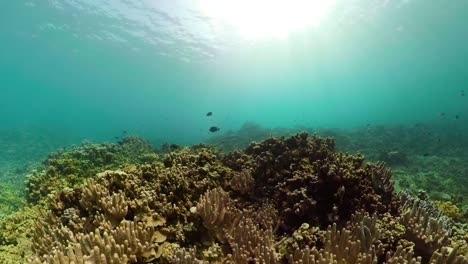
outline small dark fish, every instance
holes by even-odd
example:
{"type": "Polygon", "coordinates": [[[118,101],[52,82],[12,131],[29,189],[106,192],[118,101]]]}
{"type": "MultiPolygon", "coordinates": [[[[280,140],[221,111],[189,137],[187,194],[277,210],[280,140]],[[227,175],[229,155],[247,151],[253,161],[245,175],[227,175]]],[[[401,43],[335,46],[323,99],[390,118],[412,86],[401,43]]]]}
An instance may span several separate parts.
{"type": "Polygon", "coordinates": [[[212,112],[208,112],[207,114],[206,112],[206,116],[212,116],[214,114],[212,112]]]}
{"type": "Polygon", "coordinates": [[[455,115],[455,119],[459,119],[459,115],[455,115]]]}
{"type": "Polygon", "coordinates": [[[461,96],[465,96],[465,91],[463,90],[461,90],[460,93],[461,96]]]}
{"type": "Polygon", "coordinates": [[[121,132],[123,133],[121,134],[127,134],[127,131],[125,130],[121,132]]]}
{"type": "Polygon", "coordinates": [[[429,153],[424,153],[423,156],[425,157],[429,156],[429,153]]]}
{"type": "Polygon", "coordinates": [[[209,131],[213,133],[218,131],[221,129],[215,126],[213,126],[209,128],[209,131]]]}
{"type": "Polygon", "coordinates": [[[440,116],[442,117],[445,116],[445,112],[440,112],[439,115],[440,116]]]}

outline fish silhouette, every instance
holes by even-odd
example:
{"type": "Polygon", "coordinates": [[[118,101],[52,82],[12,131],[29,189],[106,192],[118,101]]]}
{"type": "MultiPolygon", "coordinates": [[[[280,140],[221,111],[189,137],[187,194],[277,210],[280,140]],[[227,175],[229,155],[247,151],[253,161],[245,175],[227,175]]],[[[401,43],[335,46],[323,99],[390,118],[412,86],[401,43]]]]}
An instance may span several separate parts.
{"type": "Polygon", "coordinates": [[[213,133],[218,131],[221,129],[215,126],[213,126],[209,128],[209,131],[213,133]]]}

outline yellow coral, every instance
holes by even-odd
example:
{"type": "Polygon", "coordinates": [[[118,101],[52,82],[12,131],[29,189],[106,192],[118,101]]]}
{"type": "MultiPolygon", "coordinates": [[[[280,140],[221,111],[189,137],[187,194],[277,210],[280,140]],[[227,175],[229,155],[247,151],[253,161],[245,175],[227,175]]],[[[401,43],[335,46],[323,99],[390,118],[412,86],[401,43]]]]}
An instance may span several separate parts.
{"type": "Polygon", "coordinates": [[[452,202],[448,201],[444,202],[435,200],[434,203],[439,209],[442,212],[447,216],[455,220],[461,219],[461,217],[462,217],[460,208],[453,204],[452,202]]]}

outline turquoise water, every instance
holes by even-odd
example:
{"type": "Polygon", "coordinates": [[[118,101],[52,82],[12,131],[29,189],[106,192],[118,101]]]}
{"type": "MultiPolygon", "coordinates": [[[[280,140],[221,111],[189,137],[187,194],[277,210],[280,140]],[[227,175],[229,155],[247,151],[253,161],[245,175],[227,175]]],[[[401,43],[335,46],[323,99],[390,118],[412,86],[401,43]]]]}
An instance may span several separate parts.
{"type": "Polygon", "coordinates": [[[439,112],[445,112],[448,118],[460,115],[459,123],[468,119],[467,97],[460,96],[460,90],[468,90],[468,26],[468,1],[338,1],[317,26],[310,27],[281,38],[245,38],[229,25],[219,24],[201,11],[197,1],[127,1],[46,0],[40,1],[5,1],[0,12],[0,65],[2,94],[0,108],[0,128],[39,127],[76,134],[87,139],[108,139],[119,135],[123,130],[149,137],[157,141],[170,141],[186,145],[210,139],[209,127],[215,125],[221,128],[220,132],[239,129],[247,120],[268,127],[288,127],[301,126],[346,128],[368,124],[403,124],[439,120],[439,112]],[[212,118],[204,117],[207,111],[215,112],[212,118]]]}
{"type": "Polygon", "coordinates": [[[398,152],[412,162],[396,165],[395,172],[402,179],[427,177],[428,181],[414,180],[415,188],[432,189],[429,179],[453,186],[465,196],[468,191],[458,188],[466,184],[467,172],[463,165],[468,159],[468,96],[463,95],[468,92],[468,1],[310,1],[314,3],[334,3],[325,11],[310,9],[303,12],[312,23],[289,31],[283,29],[297,16],[284,6],[271,14],[275,2],[255,1],[243,6],[235,6],[228,0],[215,12],[207,12],[205,5],[209,0],[149,1],[38,0],[34,1],[9,1],[1,4],[0,17],[0,149],[0,178],[6,183],[20,186],[27,174],[52,151],[84,142],[118,141],[124,135],[141,135],[157,146],[166,142],[186,145],[204,142],[216,144],[226,150],[245,147],[250,140],[260,140],[271,135],[288,135],[302,130],[335,137],[340,151],[363,151],[370,160],[386,160],[388,153],[398,152]],[[455,171],[449,173],[444,165],[456,163],[455,171]],[[212,125],[221,128],[216,133],[208,132],[212,125]]]}
{"type": "MultiPolygon", "coordinates": [[[[396,193],[403,189],[420,198],[435,201],[454,220],[461,231],[451,238],[466,242],[468,211],[468,35],[468,0],[462,0],[185,0],[4,0],[0,5],[0,263],[15,263],[39,252],[31,252],[31,233],[39,227],[32,222],[47,217],[34,213],[37,208],[52,208],[61,219],[51,231],[80,220],[74,231],[85,225],[85,215],[63,203],[77,203],[84,187],[76,187],[97,171],[123,169],[132,177],[142,173],[144,180],[125,180],[124,188],[149,182],[164,174],[174,176],[182,167],[180,179],[202,175],[231,184],[235,175],[250,174],[251,164],[261,160],[260,156],[247,158],[232,155],[233,163],[221,153],[244,148],[252,141],[259,141],[272,136],[288,136],[302,131],[335,138],[337,151],[365,155],[367,162],[383,161],[390,170],[396,193]],[[215,147],[208,150],[199,146],[171,156],[166,151],[180,150],[179,145],[191,145],[205,142],[215,147]],[[198,165],[186,168],[184,159],[192,160],[192,151],[199,152],[198,165]],[[178,162],[183,161],[165,174],[158,167],[178,162]]],[[[306,152],[293,146],[291,157],[301,157],[289,168],[308,180],[313,167],[302,159],[306,152]]],[[[133,220],[153,222],[160,213],[148,208],[146,217],[132,215],[133,220]]],[[[264,154],[287,141],[270,139],[264,154]]],[[[378,188],[385,189],[390,171],[382,168],[382,181],[378,188]]],[[[188,240],[200,230],[184,224],[188,240]]],[[[327,221],[338,215],[333,204],[327,221]]],[[[344,185],[334,195],[343,201],[344,185]]],[[[330,171],[343,156],[334,156],[330,171]]],[[[42,242],[52,244],[38,232],[42,242]]],[[[380,184],[368,175],[366,181],[380,184]]],[[[162,189],[178,194],[172,187],[162,189]]],[[[146,193],[141,198],[152,195],[156,190],[146,193]]],[[[345,167],[347,176],[354,171],[345,167]]]]}

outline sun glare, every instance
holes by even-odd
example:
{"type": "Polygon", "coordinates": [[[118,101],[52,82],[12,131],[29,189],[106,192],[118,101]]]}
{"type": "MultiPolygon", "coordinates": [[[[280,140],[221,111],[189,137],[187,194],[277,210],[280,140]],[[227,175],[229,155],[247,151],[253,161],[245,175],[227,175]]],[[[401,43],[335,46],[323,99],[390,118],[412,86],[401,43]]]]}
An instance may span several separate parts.
{"type": "Polygon", "coordinates": [[[220,22],[231,27],[244,37],[249,38],[263,38],[267,37],[282,38],[287,37],[290,33],[304,30],[309,27],[315,27],[319,26],[322,20],[328,15],[335,4],[335,0],[199,0],[203,14],[213,19],[218,23],[220,22]]]}

